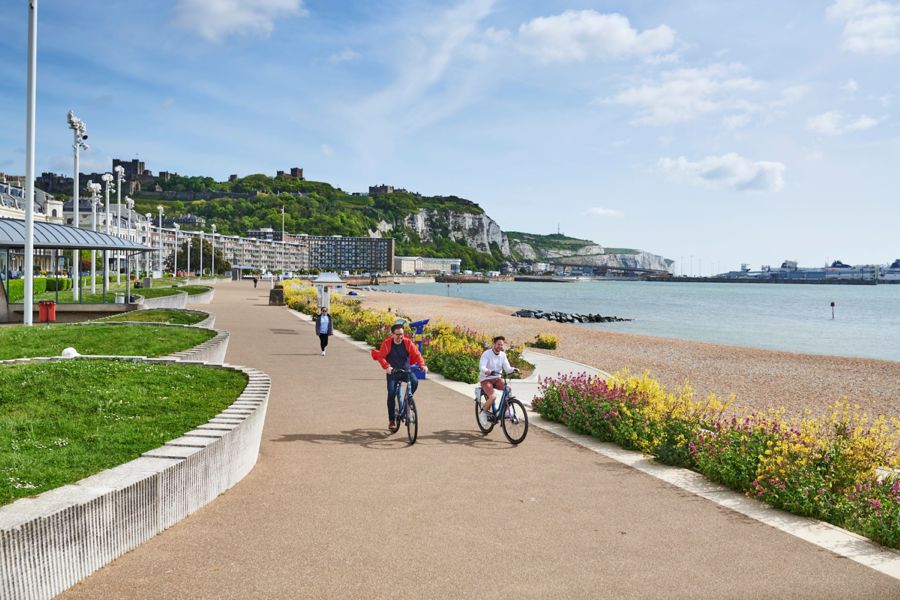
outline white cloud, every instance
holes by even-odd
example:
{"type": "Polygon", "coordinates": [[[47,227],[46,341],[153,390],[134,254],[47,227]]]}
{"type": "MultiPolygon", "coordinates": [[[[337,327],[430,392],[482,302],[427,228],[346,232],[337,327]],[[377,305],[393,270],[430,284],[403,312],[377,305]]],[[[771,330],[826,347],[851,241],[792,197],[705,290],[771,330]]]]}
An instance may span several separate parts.
{"type": "Polygon", "coordinates": [[[764,83],[742,75],[743,66],[735,64],[714,64],[704,68],[679,69],[662,74],[659,80],[642,84],[625,90],[613,97],[596,101],[595,104],[613,103],[633,107],[638,110],[637,123],[652,125],[663,125],[693,120],[705,114],[727,110],[740,110],[746,112],[754,106],[743,98],[744,94],[756,92],[764,87],[764,83]]]}
{"type": "Polygon", "coordinates": [[[844,23],[842,35],[842,47],[851,52],[863,54],[867,53],[889,55],[900,52],[900,3],[877,0],[837,0],[825,10],[827,17],[833,21],[844,23]]]}
{"type": "Polygon", "coordinates": [[[180,27],[196,33],[207,41],[218,42],[231,35],[269,35],[274,28],[274,22],[279,17],[296,15],[301,16],[308,14],[302,0],[176,0],[174,23],[180,27]]]}
{"type": "Polygon", "coordinates": [[[845,84],[842,89],[851,93],[855,93],[859,88],[858,83],[853,79],[849,79],[845,84]]]}
{"type": "Polygon", "coordinates": [[[333,156],[334,155],[334,151],[332,147],[327,144],[323,144],[320,146],[320,150],[323,155],[324,156],[329,158],[333,156]]]}
{"type": "Polygon", "coordinates": [[[674,31],[665,24],[640,32],[632,27],[628,19],[620,14],[604,14],[591,10],[568,10],[556,16],[539,17],[521,25],[519,29],[519,47],[525,53],[533,56],[541,63],[561,62],[581,62],[594,58],[613,58],[651,55],[671,48],[675,39],[674,31]]]}
{"type": "Polygon", "coordinates": [[[749,124],[751,118],[750,114],[737,114],[724,116],[721,122],[726,129],[738,129],[749,124]]]}
{"type": "Polygon", "coordinates": [[[658,165],[664,172],[692,183],[717,188],[730,189],[738,191],[759,191],[776,192],[784,187],[784,174],[786,167],[783,163],[766,161],[752,161],[733,152],[720,156],[710,156],[695,162],[690,161],[684,157],[659,159],[658,165]]]}
{"type": "Polygon", "coordinates": [[[870,129],[878,124],[878,120],[866,115],[861,115],[855,118],[837,111],[830,111],[813,117],[810,117],[807,121],[806,126],[807,130],[826,135],[834,136],[852,132],[870,129]]]}
{"type": "Polygon", "coordinates": [[[361,55],[357,52],[356,52],[351,49],[347,48],[333,54],[329,58],[329,62],[334,64],[351,61],[358,59],[361,55]]]}
{"type": "Polygon", "coordinates": [[[620,210],[597,207],[590,207],[584,214],[585,216],[589,216],[607,218],[620,218],[624,217],[624,212],[620,210]]]}

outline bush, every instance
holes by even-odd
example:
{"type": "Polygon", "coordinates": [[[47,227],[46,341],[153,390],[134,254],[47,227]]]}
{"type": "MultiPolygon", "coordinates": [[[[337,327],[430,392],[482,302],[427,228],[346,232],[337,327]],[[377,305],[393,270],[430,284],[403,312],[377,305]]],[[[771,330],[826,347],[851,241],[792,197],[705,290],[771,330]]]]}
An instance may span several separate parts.
{"type": "Polygon", "coordinates": [[[536,336],[534,341],[529,344],[532,347],[552,350],[556,349],[559,341],[558,337],[552,334],[544,333],[538,333],[536,336]]]}

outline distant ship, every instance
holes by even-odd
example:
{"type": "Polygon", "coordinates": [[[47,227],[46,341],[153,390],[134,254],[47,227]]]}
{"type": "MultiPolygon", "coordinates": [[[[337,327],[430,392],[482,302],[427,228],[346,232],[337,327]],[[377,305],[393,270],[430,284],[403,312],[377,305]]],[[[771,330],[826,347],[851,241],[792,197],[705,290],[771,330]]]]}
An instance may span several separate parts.
{"type": "Polygon", "coordinates": [[[732,271],[717,275],[715,279],[799,283],[860,283],[864,284],[889,283],[900,283],[900,258],[889,266],[877,265],[860,265],[852,266],[837,260],[829,266],[818,268],[798,267],[797,261],[785,260],[778,269],[765,265],[758,271],[751,270],[748,265],[743,264],[740,271],[732,271]]]}

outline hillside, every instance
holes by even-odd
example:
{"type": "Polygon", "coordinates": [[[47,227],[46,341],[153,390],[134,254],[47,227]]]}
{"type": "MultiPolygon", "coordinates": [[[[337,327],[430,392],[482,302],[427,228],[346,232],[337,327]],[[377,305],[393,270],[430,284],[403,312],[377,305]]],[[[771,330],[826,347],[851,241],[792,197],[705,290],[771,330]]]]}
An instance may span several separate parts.
{"type": "Polygon", "coordinates": [[[572,264],[625,265],[618,257],[633,256],[629,264],[641,264],[649,268],[667,268],[662,258],[627,249],[616,249],[616,254],[589,240],[581,240],[560,235],[540,235],[518,232],[505,233],[475,202],[454,196],[426,196],[400,191],[374,196],[348,193],[327,183],[256,174],[226,182],[217,182],[211,178],[172,176],[160,185],[164,191],[136,194],[135,210],[157,216],[157,205],[163,205],[167,218],[191,214],[205,219],[207,231],[213,223],[222,235],[245,235],[248,230],[269,227],[280,231],[284,206],[284,227],[287,232],[315,235],[388,236],[396,239],[396,255],[422,255],[462,259],[463,269],[496,270],[503,261],[549,261],[572,264]]]}

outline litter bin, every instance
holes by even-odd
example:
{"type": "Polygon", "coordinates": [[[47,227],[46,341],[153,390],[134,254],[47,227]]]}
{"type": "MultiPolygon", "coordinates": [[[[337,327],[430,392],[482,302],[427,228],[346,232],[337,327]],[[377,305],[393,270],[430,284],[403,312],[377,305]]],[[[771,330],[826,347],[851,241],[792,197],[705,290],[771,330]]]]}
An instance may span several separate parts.
{"type": "Polygon", "coordinates": [[[56,302],[51,300],[45,300],[43,301],[39,301],[39,321],[48,323],[51,322],[55,322],[56,318],[56,302]]]}
{"type": "Polygon", "coordinates": [[[125,302],[125,296],[124,292],[115,292],[114,297],[114,303],[117,304],[124,304],[125,302]]]}

